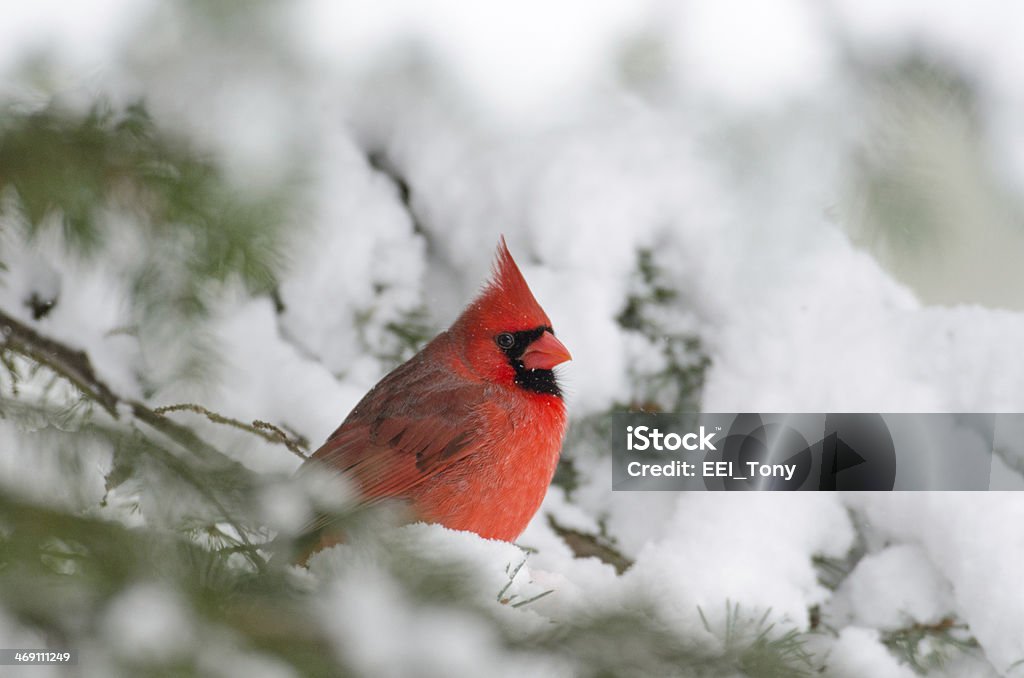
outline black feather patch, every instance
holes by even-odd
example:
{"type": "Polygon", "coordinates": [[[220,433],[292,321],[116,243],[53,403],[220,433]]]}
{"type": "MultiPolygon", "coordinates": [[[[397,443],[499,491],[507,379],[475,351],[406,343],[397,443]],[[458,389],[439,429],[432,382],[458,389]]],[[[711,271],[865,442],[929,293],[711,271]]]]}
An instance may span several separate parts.
{"type": "Polygon", "coordinates": [[[530,370],[525,367],[521,359],[526,350],[531,343],[539,338],[546,332],[553,332],[552,328],[547,326],[540,326],[534,329],[508,333],[514,338],[514,343],[508,348],[502,349],[515,372],[515,383],[526,390],[561,397],[562,394],[554,373],[552,369],[538,369],[530,370]]]}

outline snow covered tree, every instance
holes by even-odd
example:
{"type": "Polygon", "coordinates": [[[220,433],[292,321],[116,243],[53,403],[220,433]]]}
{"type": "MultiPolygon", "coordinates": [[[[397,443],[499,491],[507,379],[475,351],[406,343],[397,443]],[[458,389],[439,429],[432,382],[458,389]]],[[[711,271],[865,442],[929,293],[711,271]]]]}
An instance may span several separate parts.
{"type": "MultiPolygon", "coordinates": [[[[138,10],[125,0],[89,15],[19,16],[0,57],[0,226],[0,648],[74,648],[78,668],[54,667],[49,675],[120,676],[807,676],[1012,675],[1024,657],[1024,605],[1012,595],[1022,506],[1017,495],[891,495],[611,492],[609,414],[616,411],[1019,411],[1024,398],[1019,260],[1020,108],[1012,53],[981,35],[894,12],[885,31],[856,3],[839,1],[820,11],[790,1],[743,28],[731,4],[552,7],[496,14],[484,4],[422,10],[265,1],[253,4],[185,2],[138,10]],[[502,231],[575,360],[564,372],[571,424],[558,473],[539,514],[515,545],[428,525],[387,526],[388,514],[359,507],[338,479],[292,475],[373,383],[451,321],[485,277],[494,242],[502,231]],[[332,514],[353,538],[297,568],[285,553],[314,513],[332,514]]],[[[1024,464],[1024,451],[1009,447],[1006,466],[1024,464]]]]}

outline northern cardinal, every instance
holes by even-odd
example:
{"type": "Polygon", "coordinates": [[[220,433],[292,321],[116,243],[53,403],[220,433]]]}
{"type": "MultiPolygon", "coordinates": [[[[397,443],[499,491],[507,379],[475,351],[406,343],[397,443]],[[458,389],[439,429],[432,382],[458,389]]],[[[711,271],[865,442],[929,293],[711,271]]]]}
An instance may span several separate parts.
{"type": "MultiPolygon", "coordinates": [[[[486,538],[512,541],[521,534],[538,509],[555,472],[566,425],[566,409],[553,368],[572,358],[564,345],[555,337],[550,320],[534,297],[502,238],[498,244],[492,280],[449,328],[375,385],[303,467],[315,466],[345,475],[353,482],[365,504],[393,498],[407,503],[416,519],[474,532],[486,538]]],[[[318,534],[314,551],[342,540],[336,535],[318,534]]],[[[324,528],[322,519],[311,528],[324,528]]]]}

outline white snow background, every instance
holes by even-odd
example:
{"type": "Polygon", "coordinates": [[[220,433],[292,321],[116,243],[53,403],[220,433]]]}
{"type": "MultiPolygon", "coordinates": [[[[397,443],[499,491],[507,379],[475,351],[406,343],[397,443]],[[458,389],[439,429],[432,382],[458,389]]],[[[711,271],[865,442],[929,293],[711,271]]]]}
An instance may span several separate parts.
{"type": "MultiPolygon", "coordinates": [[[[632,2],[623,0],[499,3],[308,0],[262,12],[242,53],[224,53],[219,36],[164,4],[106,0],[80,11],[58,2],[5,3],[0,29],[0,74],[14,74],[33,53],[49,53],[52,88],[67,105],[87,105],[96,94],[124,104],[144,96],[155,118],[186,130],[226,163],[239,187],[271,186],[299,164],[305,168],[301,214],[296,216],[281,291],[286,312],[278,317],[270,300],[234,292],[218,302],[213,328],[223,361],[215,380],[200,392],[165,390],[166,403],[194,399],[227,416],[284,421],[316,444],[327,436],[385,369],[375,350],[387,323],[423,305],[435,330],[448,324],[484,281],[500,233],[575,359],[561,371],[572,419],[599,414],[627,399],[634,368],[658,357],[616,322],[628,295],[639,249],[650,249],[681,299],[667,321],[697,330],[711,363],[703,393],[704,411],[1020,412],[1024,407],[1024,304],[925,302],[930,292],[907,285],[846,229],[851,150],[865,143],[871,111],[849,57],[884,61],[921,49],[975,82],[984,159],[997,184],[1019,199],[1024,193],[1023,11],[1010,3],[836,2],[632,2]],[[410,213],[392,179],[369,164],[367,150],[386,153],[412,186],[410,213]],[[649,46],[638,66],[627,57],[636,44],[649,46]]],[[[879,641],[879,632],[954,617],[967,624],[981,648],[932,673],[937,676],[1024,676],[1024,494],[613,494],[606,450],[579,449],[582,486],[570,499],[555,486],[519,543],[535,549],[511,590],[526,597],[551,588],[554,593],[508,616],[523,627],[647,600],[680,633],[702,634],[698,608],[719,625],[730,601],[805,631],[814,605],[836,632],[820,640],[830,676],[913,676],[879,641]],[[567,526],[606,531],[635,563],[623,576],[595,559],[576,559],[548,525],[548,513],[567,526]],[[813,557],[843,558],[860,538],[868,552],[835,593],[819,584],[813,557]]],[[[450,610],[415,609],[355,544],[316,556],[309,575],[322,581],[321,615],[338,647],[368,675],[566,675],[570,668],[538,657],[508,656],[489,630],[450,610]],[[332,577],[333,558],[367,558],[362,577],[332,577]]],[[[58,241],[26,244],[6,236],[0,307],[29,321],[23,301],[33,290],[59,289],[61,302],[37,329],[88,352],[99,373],[122,394],[139,397],[136,371],[162,362],[111,330],[122,322],[126,292],[116,269],[90,267],[65,256],[58,241]]],[[[161,639],[187,637],[188,613],[170,590],[142,588],[126,593],[109,612],[109,636],[162,653],[161,639]],[[127,623],[141,614],[154,626],[127,623]]],[[[21,471],[27,434],[0,420],[0,482],[43,499],[85,508],[99,503],[107,460],[97,454],[76,496],[51,497],[61,482],[42,460],[30,483],[21,471]]],[[[481,595],[494,595],[523,554],[518,547],[426,525],[399,531],[424,549],[463,557],[479,570],[481,595]]],[[[198,423],[209,438],[258,472],[291,472],[298,459],[231,430],[198,423]]],[[[286,529],[302,522],[305,507],[276,494],[267,498],[268,522],[286,529]]],[[[47,90],[11,76],[0,93],[41,107],[47,90]]],[[[287,666],[253,658],[245,676],[290,676],[287,666]]],[[[27,642],[0,609],[0,646],[27,642]]]]}

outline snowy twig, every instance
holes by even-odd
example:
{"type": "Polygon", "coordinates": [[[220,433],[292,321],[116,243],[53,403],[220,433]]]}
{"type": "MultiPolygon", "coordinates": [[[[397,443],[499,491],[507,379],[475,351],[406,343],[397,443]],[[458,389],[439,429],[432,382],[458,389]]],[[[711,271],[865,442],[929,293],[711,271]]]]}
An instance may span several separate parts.
{"type": "Polygon", "coordinates": [[[722,639],[726,658],[730,656],[742,675],[755,675],[782,676],[789,678],[809,678],[816,673],[813,655],[807,650],[807,635],[794,628],[786,630],[777,629],[775,622],[769,621],[772,609],[768,608],[759,616],[742,613],[739,603],[727,599],[724,629],[718,630],[710,623],[701,606],[696,607],[704,629],[722,639]]]}
{"type": "Polygon", "coordinates": [[[279,442],[283,444],[292,452],[304,460],[308,457],[308,442],[305,437],[296,434],[292,431],[293,435],[289,436],[283,429],[269,422],[261,420],[253,420],[252,425],[253,429],[260,431],[266,431],[269,435],[268,439],[272,442],[279,442]]]}
{"type": "Polygon", "coordinates": [[[506,597],[506,593],[511,586],[518,574],[528,561],[525,557],[509,574],[506,566],[506,571],[509,575],[509,579],[499,592],[497,598],[498,602],[504,605],[508,605],[513,608],[519,608],[528,605],[541,599],[553,593],[555,589],[548,589],[528,599],[513,603],[512,601],[517,597],[517,594],[506,597]]]}
{"type": "Polygon", "coordinates": [[[970,633],[969,627],[952,617],[946,617],[934,623],[915,623],[906,627],[883,633],[881,640],[891,651],[908,663],[919,673],[943,666],[950,658],[953,652],[965,652],[977,649],[979,643],[970,633]]]}
{"type": "Polygon", "coordinates": [[[192,403],[184,403],[159,407],[152,411],[160,416],[173,411],[190,411],[204,416],[212,422],[226,425],[246,431],[258,436],[270,442],[283,444],[294,454],[304,460],[308,457],[300,442],[291,438],[280,428],[268,422],[260,420],[254,420],[251,424],[214,412],[203,406],[192,403]]]}
{"type": "Polygon", "coordinates": [[[511,586],[519,572],[525,565],[527,558],[524,558],[513,570],[509,575],[508,581],[497,594],[497,599],[499,603],[506,604],[511,600],[504,596],[511,586]]]}
{"type": "Polygon", "coordinates": [[[119,400],[107,386],[97,378],[89,360],[85,352],[70,348],[58,342],[43,336],[0,310],[0,347],[20,354],[38,363],[45,365],[67,379],[87,396],[102,406],[112,417],[117,418],[116,407],[119,400]]]}
{"type": "Polygon", "coordinates": [[[517,609],[533,603],[555,592],[554,589],[548,589],[528,599],[511,604],[510,607],[517,609]]]}

